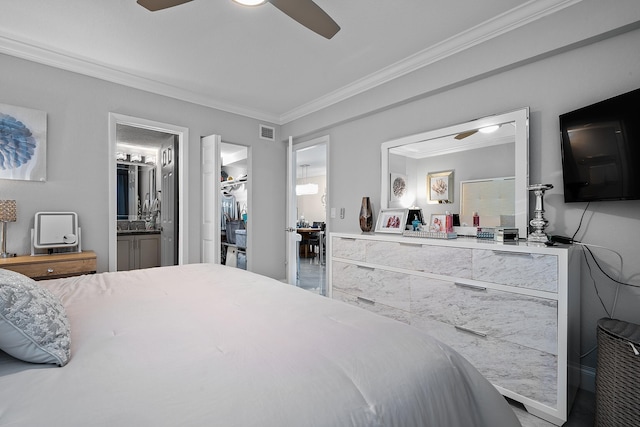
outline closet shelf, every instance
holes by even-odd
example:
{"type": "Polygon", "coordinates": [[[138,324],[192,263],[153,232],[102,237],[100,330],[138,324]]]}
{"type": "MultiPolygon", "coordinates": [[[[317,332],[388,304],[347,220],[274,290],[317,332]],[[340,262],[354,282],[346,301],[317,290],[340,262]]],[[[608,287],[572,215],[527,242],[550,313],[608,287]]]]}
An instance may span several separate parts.
{"type": "Polygon", "coordinates": [[[233,186],[238,186],[242,184],[246,184],[248,180],[246,179],[242,179],[244,180],[235,180],[225,181],[221,181],[221,188],[225,188],[233,186]]]}

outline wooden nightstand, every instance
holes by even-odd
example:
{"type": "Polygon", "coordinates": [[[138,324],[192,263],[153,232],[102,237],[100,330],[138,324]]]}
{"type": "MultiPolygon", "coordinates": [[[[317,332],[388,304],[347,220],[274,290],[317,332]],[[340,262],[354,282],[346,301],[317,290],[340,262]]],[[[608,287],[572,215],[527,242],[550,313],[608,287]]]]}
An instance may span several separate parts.
{"type": "Polygon", "coordinates": [[[97,258],[95,252],[91,251],[84,251],[80,253],[72,253],[32,256],[27,255],[8,258],[0,258],[0,268],[15,271],[37,280],[76,276],[84,274],[96,273],[97,258]]]}

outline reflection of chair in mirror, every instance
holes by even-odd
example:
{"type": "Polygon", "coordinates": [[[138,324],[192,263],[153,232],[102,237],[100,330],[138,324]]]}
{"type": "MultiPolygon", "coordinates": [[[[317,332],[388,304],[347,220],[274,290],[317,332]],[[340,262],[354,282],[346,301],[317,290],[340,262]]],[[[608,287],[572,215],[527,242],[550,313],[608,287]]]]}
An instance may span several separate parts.
{"type": "Polygon", "coordinates": [[[311,228],[319,231],[313,231],[305,234],[305,238],[303,238],[302,244],[304,245],[305,251],[305,257],[309,256],[308,255],[308,251],[310,251],[313,258],[317,252],[320,258],[321,264],[323,261],[324,241],[323,243],[324,236],[325,222],[314,222],[311,228]]]}

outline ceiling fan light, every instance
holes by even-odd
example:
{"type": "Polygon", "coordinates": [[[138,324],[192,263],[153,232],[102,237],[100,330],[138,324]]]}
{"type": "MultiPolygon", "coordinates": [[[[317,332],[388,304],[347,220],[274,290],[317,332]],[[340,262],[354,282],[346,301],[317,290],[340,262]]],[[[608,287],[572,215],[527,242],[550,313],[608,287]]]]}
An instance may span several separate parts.
{"type": "Polygon", "coordinates": [[[232,0],[235,2],[242,5],[249,6],[257,6],[265,3],[268,0],[232,0]]]}
{"type": "Polygon", "coordinates": [[[487,133],[492,133],[496,131],[500,128],[500,125],[491,125],[493,126],[489,126],[481,128],[478,130],[482,133],[489,134],[487,133]]]}

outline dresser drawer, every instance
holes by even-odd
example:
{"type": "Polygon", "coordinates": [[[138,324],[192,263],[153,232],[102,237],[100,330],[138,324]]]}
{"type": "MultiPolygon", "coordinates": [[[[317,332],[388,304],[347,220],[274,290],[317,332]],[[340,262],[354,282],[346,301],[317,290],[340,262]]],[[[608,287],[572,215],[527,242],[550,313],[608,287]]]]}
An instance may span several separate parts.
{"type": "Polygon", "coordinates": [[[558,263],[557,256],[532,253],[473,249],[473,279],[494,283],[557,293],[558,289],[558,263]]]}
{"type": "Polygon", "coordinates": [[[389,271],[358,266],[358,265],[334,261],[332,265],[332,292],[339,291],[352,295],[374,303],[378,303],[397,308],[402,310],[409,311],[410,305],[410,276],[403,273],[398,273],[389,271]]]}
{"type": "Polygon", "coordinates": [[[366,241],[354,238],[332,237],[331,242],[331,251],[332,257],[341,258],[357,261],[364,261],[365,255],[365,245],[366,241]]]}
{"type": "Polygon", "coordinates": [[[389,318],[391,318],[407,324],[410,324],[410,314],[406,311],[379,303],[373,301],[337,290],[334,290],[332,296],[333,299],[339,300],[389,318]]]}
{"type": "Polygon", "coordinates": [[[406,243],[379,241],[367,241],[365,262],[417,271],[421,271],[434,274],[446,275],[464,278],[472,278],[472,249],[428,245],[417,243],[406,243]]]}
{"type": "Polygon", "coordinates": [[[416,276],[411,280],[411,313],[417,316],[426,317],[445,323],[516,344],[556,355],[558,350],[557,345],[557,301],[478,287],[463,284],[416,276]]]}
{"type": "Polygon", "coordinates": [[[447,344],[459,352],[493,384],[502,387],[518,394],[542,403],[553,408],[557,408],[557,398],[558,394],[557,383],[558,361],[555,355],[550,354],[509,342],[489,337],[482,337],[459,330],[448,324],[420,316],[411,315],[411,324],[447,344]]]}

